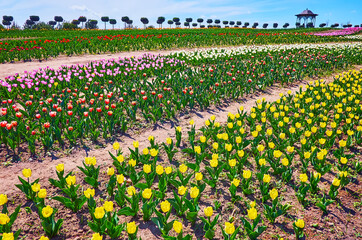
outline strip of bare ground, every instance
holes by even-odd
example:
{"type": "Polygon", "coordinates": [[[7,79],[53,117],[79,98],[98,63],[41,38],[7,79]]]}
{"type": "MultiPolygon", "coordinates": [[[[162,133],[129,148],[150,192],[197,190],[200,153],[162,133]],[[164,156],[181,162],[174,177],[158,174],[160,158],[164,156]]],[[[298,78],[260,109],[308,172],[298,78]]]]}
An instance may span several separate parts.
{"type": "MultiPolygon", "coordinates": [[[[112,166],[112,160],[107,151],[114,151],[109,143],[105,148],[99,149],[94,149],[87,151],[83,149],[78,149],[69,156],[63,157],[56,160],[46,159],[42,162],[20,162],[6,167],[0,168],[0,193],[6,194],[19,193],[21,192],[13,186],[19,182],[16,176],[20,175],[23,168],[31,168],[33,173],[32,179],[40,178],[40,183],[47,183],[49,178],[54,178],[55,174],[55,166],[60,163],[65,163],[65,172],[77,170],[77,166],[81,166],[82,162],[86,156],[91,156],[96,157],[98,164],[112,166]]],[[[209,119],[212,115],[216,115],[216,120],[223,124],[227,121],[227,113],[230,112],[235,114],[240,106],[244,106],[244,110],[248,112],[255,105],[255,101],[264,97],[269,102],[276,101],[279,97],[279,93],[286,93],[290,90],[294,93],[299,90],[300,86],[303,86],[308,83],[308,80],[304,80],[286,87],[275,85],[262,92],[256,93],[240,101],[235,102],[231,102],[224,106],[212,107],[203,111],[195,111],[187,115],[180,117],[177,126],[181,126],[183,136],[187,136],[187,132],[189,129],[189,122],[191,118],[195,121],[196,129],[198,129],[204,125],[205,120],[209,119]]],[[[139,141],[139,148],[142,149],[149,146],[148,136],[154,135],[157,142],[164,142],[167,137],[175,138],[175,122],[167,122],[162,124],[157,124],[150,128],[144,129],[139,133],[133,133],[129,135],[124,135],[120,137],[118,141],[121,142],[121,147],[128,156],[128,148],[133,148],[133,141],[139,141]]],[[[327,84],[333,81],[333,76],[323,78],[327,84]]],[[[357,65],[353,69],[358,70],[362,70],[362,65],[357,65]]]]}

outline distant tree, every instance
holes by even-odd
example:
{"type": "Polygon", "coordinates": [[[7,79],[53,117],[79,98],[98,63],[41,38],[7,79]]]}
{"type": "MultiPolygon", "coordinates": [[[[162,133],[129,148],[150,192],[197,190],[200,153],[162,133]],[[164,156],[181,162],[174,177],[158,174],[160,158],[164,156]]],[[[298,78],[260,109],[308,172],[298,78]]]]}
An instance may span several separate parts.
{"type": "Polygon", "coordinates": [[[143,16],[140,20],[144,25],[145,30],[146,28],[146,26],[149,22],[148,18],[144,17],[143,16]]]}
{"type": "Polygon", "coordinates": [[[347,27],[352,27],[352,24],[348,23],[350,24],[347,24],[347,27]]]}
{"type": "Polygon", "coordinates": [[[112,29],[114,29],[114,25],[118,24],[117,23],[117,20],[115,19],[109,19],[109,23],[112,25],[112,29]]]}
{"type": "Polygon", "coordinates": [[[283,28],[288,28],[289,27],[289,23],[285,23],[283,26],[283,28]]]}
{"type": "Polygon", "coordinates": [[[326,26],[326,23],[323,23],[318,26],[321,28],[322,28],[326,26]]]}
{"type": "Polygon", "coordinates": [[[339,27],[339,23],[335,23],[334,25],[336,25],[333,27],[339,27]]]}
{"type": "Polygon", "coordinates": [[[205,25],[200,25],[200,28],[205,28],[205,25]]]}
{"type": "Polygon", "coordinates": [[[178,28],[181,24],[181,22],[176,22],[175,24],[178,28]]]}
{"type": "Polygon", "coordinates": [[[170,28],[172,28],[172,24],[175,23],[171,20],[167,20],[169,21],[167,22],[170,26],[170,28]]]}
{"type": "Polygon", "coordinates": [[[61,22],[63,22],[63,17],[59,16],[55,16],[54,19],[58,24],[58,29],[59,27],[61,22]]]}
{"type": "Polygon", "coordinates": [[[13,16],[5,16],[7,15],[3,16],[3,18],[2,22],[4,26],[8,26],[9,29],[11,24],[11,23],[13,20],[13,16]]]}
{"type": "Polygon", "coordinates": [[[246,28],[250,25],[249,22],[245,22],[244,25],[245,29],[246,28]]]}
{"type": "Polygon", "coordinates": [[[235,25],[235,21],[231,21],[228,23],[232,26],[235,25]]]}
{"type": "Polygon", "coordinates": [[[209,24],[213,23],[213,20],[211,19],[207,19],[206,23],[207,22],[209,24]]]}
{"type": "Polygon", "coordinates": [[[278,23],[273,23],[273,28],[277,28],[278,27],[278,23]]]}
{"type": "Polygon", "coordinates": [[[222,21],[223,26],[224,25],[228,25],[229,22],[227,21],[222,21]]]}
{"type": "Polygon", "coordinates": [[[129,20],[130,20],[128,16],[123,16],[121,19],[122,22],[124,22],[125,26],[124,28],[126,29],[126,25],[129,20]]]}
{"type": "Polygon", "coordinates": [[[198,26],[197,23],[192,23],[193,28],[194,27],[197,27],[198,26]]]}
{"type": "Polygon", "coordinates": [[[50,21],[49,20],[48,25],[50,25],[53,29],[56,24],[56,22],[54,21],[50,21]]]}
{"type": "Polygon", "coordinates": [[[258,28],[256,27],[260,24],[256,22],[255,22],[252,27],[253,28],[258,28]]]}
{"type": "Polygon", "coordinates": [[[62,25],[61,29],[70,30],[76,29],[78,28],[77,25],[76,25],[71,22],[72,23],[66,22],[65,21],[62,25]]]}
{"type": "Polygon", "coordinates": [[[238,26],[242,25],[242,22],[241,21],[237,21],[236,24],[238,26]]]}
{"type": "Polygon", "coordinates": [[[98,21],[96,20],[88,19],[88,20],[85,25],[85,28],[88,29],[98,29],[98,25],[97,27],[98,21]]]}
{"type": "Polygon", "coordinates": [[[109,17],[107,16],[103,16],[102,18],[101,16],[101,21],[104,22],[105,26],[105,30],[106,28],[106,23],[109,22],[109,17]]]}
{"type": "Polygon", "coordinates": [[[129,20],[127,21],[128,27],[129,28],[133,28],[132,23],[133,25],[133,20],[129,20]]]}
{"type": "Polygon", "coordinates": [[[314,27],[313,23],[309,22],[308,24],[307,22],[307,28],[314,28],[314,27]]]}
{"type": "Polygon", "coordinates": [[[200,18],[198,18],[197,21],[200,25],[200,27],[202,22],[203,24],[204,19],[200,18]]]}
{"type": "Polygon", "coordinates": [[[87,18],[85,16],[81,16],[77,19],[82,23],[82,27],[83,29],[83,25],[87,20],[87,18]]]}
{"type": "Polygon", "coordinates": [[[298,21],[296,24],[296,28],[302,27],[301,26],[301,25],[298,21]]]}
{"type": "Polygon", "coordinates": [[[165,21],[165,17],[161,16],[159,18],[158,16],[157,23],[159,24],[161,29],[162,29],[162,25],[165,21]]]}
{"type": "Polygon", "coordinates": [[[33,25],[32,28],[32,29],[41,30],[51,30],[54,28],[48,24],[47,24],[44,22],[38,22],[38,23],[33,25]]]}
{"type": "Polygon", "coordinates": [[[26,20],[26,21],[24,25],[24,29],[32,29],[32,27],[35,23],[31,20],[30,19],[26,20]]]}
{"type": "Polygon", "coordinates": [[[353,26],[355,27],[359,27],[359,25],[357,24],[355,25],[353,26]]]}
{"type": "Polygon", "coordinates": [[[218,19],[217,19],[213,22],[216,24],[220,24],[221,21],[218,19]]]}
{"type": "Polygon", "coordinates": [[[268,27],[268,23],[265,23],[261,26],[265,29],[268,27]]]}
{"type": "Polygon", "coordinates": [[[71,23],[76,26],[77,26],[77,28],[80,23],[80,21],[76,19],[74,19],[74,21],[73,19],[71,23]]]}
{"type": "Polygon", "coordinates": [[[191,18],[186,18],[186,20],[185,18],[186,22],[190,23],[189,24],[194,20],[191,18]]]}
{"type": "Polygon", "coordinates": [[[191,28],[190,27],[190,23],[188,22],[184,22],[184,26],[187,27],[191,28]]]}
{"type": "Polygon", "coordinates": [[[35,25],[40,19],[40,17],[35,15],[33,15],[28,18],[33,21],[35,25]]]}
{"type": "Polygon", "coordinates": [[[176,17],[175,16],[172,20],[177,26],[177,22],[178,24],[180,22],[180,18],[176,17]]]}

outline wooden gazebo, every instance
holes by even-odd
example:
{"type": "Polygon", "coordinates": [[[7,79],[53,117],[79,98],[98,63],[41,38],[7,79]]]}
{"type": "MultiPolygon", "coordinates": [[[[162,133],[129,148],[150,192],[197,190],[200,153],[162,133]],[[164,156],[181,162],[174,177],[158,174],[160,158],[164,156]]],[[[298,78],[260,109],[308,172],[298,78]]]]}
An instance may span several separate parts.
{"type": "Polygon", "coordinates": [[[319,15],[314,13],[310,10],[307,9],[305,10],[299,14],[295,15],[297,16],[297,20],[296,23],[297,27],[299,26],[310,27],[314,27],[315,25],[316,20],[316,16],[318,16],[319,15]]]}

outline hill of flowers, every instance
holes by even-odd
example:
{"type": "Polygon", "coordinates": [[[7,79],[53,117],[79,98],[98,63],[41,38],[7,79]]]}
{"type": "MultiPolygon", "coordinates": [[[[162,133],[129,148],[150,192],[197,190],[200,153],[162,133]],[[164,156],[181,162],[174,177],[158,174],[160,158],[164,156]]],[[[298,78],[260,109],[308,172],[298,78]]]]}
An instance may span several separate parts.
{"type": "Polygon", "coordinates": [[[191,48],[213,46],[227,46],[261,44],[277,44],[331,42],[343,41],[335,37],[321,38],[305,32],[305,30],[272,30],[250,29],[166,29],[162,30],[156,29],[152,30],[130,30],[124,31],[114,30],[100,31],[96,30],[78,31],[6,31],[0,32],[0,53],[0,63],[18,61],[38,60],[52,58],[62,55],[71,55],[109,53],[128,51],[155,50],[181,48],[191,48]]]}
{"type": "Polygon", "coordinates": [[[331,32],[327,32],[323,33],[324,32],[317,33],[313,33],[313,35],[320,36],[339,36],[350,35],[355,34],[362,31],[362,27],[351,27],[349,28],[339,29],[331,32]]]}
{"type": "MultiPolygon", "coordinates": [[[[274,102],[267,102],[263,99],[257,100],[250,113],[246,113],[241,106],[238,113],[229,113],[227,124],[222,125],[213,117],[205,121],[205,125],[197,132],[191,119],[188,134],[182,136],[180,127],[175,128],[176,135],[174,139],[169,138],[164,142],[152,136],[148,137],[150,145],[141,150],[136,140],[129,156],[123,155],[121,143],[113,143],[113,150],[109,153],[114,165],[102,167],[94,157],[87,157],[79,168],[82,173],[64,172],[64,162],[56,166],[54,178],[48,179],[53,187],[47,189],[43,188],[44,183],[33,177],[31,169],[24,169],[16,187],[24,193],[17,208],[7,199],[12,197],[0,194],[0,205],[2,209],[0,216],[0,232],[2,239],[15,239],[30,233],[15,227],[20,209],[29,205],[38,220],[37,237],[43,240],[56,236],[72,240],[81,232],[93,240],[122,238],[137,239],[140,226],[147,223],[155,229],[153,238],[173,239],[212,238],[227,239],[247,239],[292,238],[294,234],[297,239],[307,236],[309,240],[317,237],[308,218],[311,212],[320,211],[329,217],[330,211],[339,205],[346,206],[345,198],[339,197],[354,180],[354,176],[362,170],[361,160],[357,154],[361,147],[362,119],[361,90],[362,72],[351,71],[335,76],[334,82],[326,83],[322,80],[313,81],[294,94],[280,94],[280,99],[274,102]],[[84,230],[67,231],[67,227],[74,227],[74,221],[68,223],[61,218],[62,212],[72,215],[84,230]],[[275,224],[280,224],[292,230],[273,235],[275,224]]],[[[321,228],[322,233],[328,238],[329,229],[321,228]]],[[[341,238],[353,238],[353,235],[341,235],[341,238]]],[[[348,212],[345,207],[337,211],[348,212]]]]}
{"type": "Polygon", "coordinates": [[[46,152],[55,145],[62,147],[76,145],[79,140],[89,140],[96,141],[101,137],[107,140],[116,133],[125,132],[128,127],[139,121],[155,122],[161,119],[170,119],[175,117],[177,113],[193,109],[205,109],[211,105],[220,103],[226,99],[238,99],[275,83],[284,85],[303,78],[361,63],[362,43],[353,44],[315,45],[300,45],[263,47],[235,49],[231,51],[213,50],[208,52],[178,53],[172,56],[156,56],[148,54],[138,58],[96,61],[85,65],[64,66],[58,69],[46,68],[12,76],[0,81],[1,106],[0,125],[0,141],[2,150],[18,155],[25,149],[34,154],[39,146],[43,146],[46,152]]]}

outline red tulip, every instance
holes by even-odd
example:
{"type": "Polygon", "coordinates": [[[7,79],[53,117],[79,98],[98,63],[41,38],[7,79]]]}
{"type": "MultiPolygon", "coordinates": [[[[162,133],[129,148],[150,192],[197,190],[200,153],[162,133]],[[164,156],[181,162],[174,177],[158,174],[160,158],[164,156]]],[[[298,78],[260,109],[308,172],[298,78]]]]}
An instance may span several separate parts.
{"type": "Polygon", "coordinates": [[[51,111],[50,114],[49,112],[50,117],[55,117],[56,116],[56,112],[51,111]]]}
{"type": "Polygon", "coordinates": [[[47,128],[51,127],[50,126],[50,124],[51,123],[48,122],[44,123],[44,127],[47,128]]]}
{"type": "Polygon", "coordinates": [[[84,112],[84,116],[87,117],[89,116],[89,113],[88,112],[84,112]]]}
{"type": "Polygon", "coordinates": [[[18,112],[16,113],[16,117],[21,118],[22,117],[22,113],[18,112]]]}
{"type": "Polygon", "coordinates": [[[100,108],[96,108],[97,113],[98,112],[101,112],[103,110],[100,108]]]}
{"type": "Polygon", "coordinates": [[[113,114],[113,112],[112,111],[108,111],[107,115],[108,114],[110,116],[114,115],[113,114]]]}

